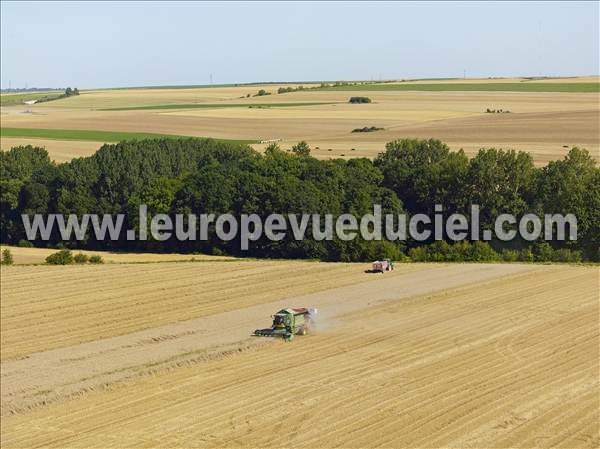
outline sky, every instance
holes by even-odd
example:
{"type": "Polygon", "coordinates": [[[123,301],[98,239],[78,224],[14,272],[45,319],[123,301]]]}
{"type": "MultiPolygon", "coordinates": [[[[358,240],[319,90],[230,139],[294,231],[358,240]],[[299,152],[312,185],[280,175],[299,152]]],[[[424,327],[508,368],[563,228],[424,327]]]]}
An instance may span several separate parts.
{"type": "Polygon", "coordinates": [[[458,77],[550,76],[599,75],[599,46],[600,2],[435,2],[423,3],[401,2],[280,2],[202,2],[12,2],[2,0],[1,5],[1,87],[55,87],[76,86],[80,88],[205,84],[213,84],[279,81],[400,79],[458,77]]]}

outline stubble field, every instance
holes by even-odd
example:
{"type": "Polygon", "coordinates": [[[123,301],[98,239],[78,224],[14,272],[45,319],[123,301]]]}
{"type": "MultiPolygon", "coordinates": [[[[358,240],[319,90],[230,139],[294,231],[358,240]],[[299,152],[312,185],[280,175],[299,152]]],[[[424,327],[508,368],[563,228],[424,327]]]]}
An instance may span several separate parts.
{"type": "Polygon", "coordinates": [[[402,264],[390,275],[369,275],[362,264],[327,264],[304,262],[242,262],[119,264],[96,267],[2,267],[2,447],[299,447],[597,447],[599,443],[598,267],[483,264],[402,264]],[[289,343],[248,336],[253,330],[269,324],[269,315],[284,306],[312,306],[321,309],[316,332],[289,343]]]}

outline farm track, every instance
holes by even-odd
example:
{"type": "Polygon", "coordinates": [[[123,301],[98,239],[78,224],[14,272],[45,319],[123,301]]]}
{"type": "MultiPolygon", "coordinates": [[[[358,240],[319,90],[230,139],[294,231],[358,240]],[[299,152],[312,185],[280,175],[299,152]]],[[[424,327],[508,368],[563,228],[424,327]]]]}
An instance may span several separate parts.
{"type": "MultiPolygon", "coordinates": [[[[265,339],[255,340],[200,363],[173,368],[83,394],[79,397],[3,418],[2,447],[288,447],[303,448],[326,447],[599,447],[599,394],[598,267],[457,265],[437,267],[322,292],[327,325],[315,334],[286,343],[265,339]]],[[[261,304],[223,313],[227,319],[238,316],[251,321],[261,318],[252,311],[271,305],[261,304]]],[[[212,338],[210,333],[195,337],[199,343],[212,338]]],[[[296,299],[318,298],[316,294],[296,299]]]]}

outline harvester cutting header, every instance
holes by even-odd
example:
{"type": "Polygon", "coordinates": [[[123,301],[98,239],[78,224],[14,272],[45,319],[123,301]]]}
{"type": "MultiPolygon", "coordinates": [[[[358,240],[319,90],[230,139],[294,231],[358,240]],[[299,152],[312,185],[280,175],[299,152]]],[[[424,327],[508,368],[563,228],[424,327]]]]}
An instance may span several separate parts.
{"type": "Polygon", "coordinates": [[[317,313],[317,308],[285,308],[273,315],[273,322],[270,328],[255,330],[254,335],[268,337],[279,337],[289,341],[293,339],[295,335],[306,335],[314,325],[317,313]]]}

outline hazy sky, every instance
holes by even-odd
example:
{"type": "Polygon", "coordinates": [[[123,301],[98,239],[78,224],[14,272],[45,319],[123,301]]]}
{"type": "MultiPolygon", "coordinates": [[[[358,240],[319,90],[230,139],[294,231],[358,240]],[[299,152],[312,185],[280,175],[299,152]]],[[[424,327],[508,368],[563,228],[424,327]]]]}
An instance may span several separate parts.
{"type": "Polygon", "coordinates": [[[599,75],[599,34],[600,2],[414,3],[371,2],[293,3],[251,3],[133,2],[129,3],[23,2],[1,1],[1,83],[3,88],[28,86],[51,87],[76,86],[80,88],[122,86],[180,84],[209,84],[211,73],[214,84],[235,82],[442,77],[478,76],[545,75],[599,75]]]}

